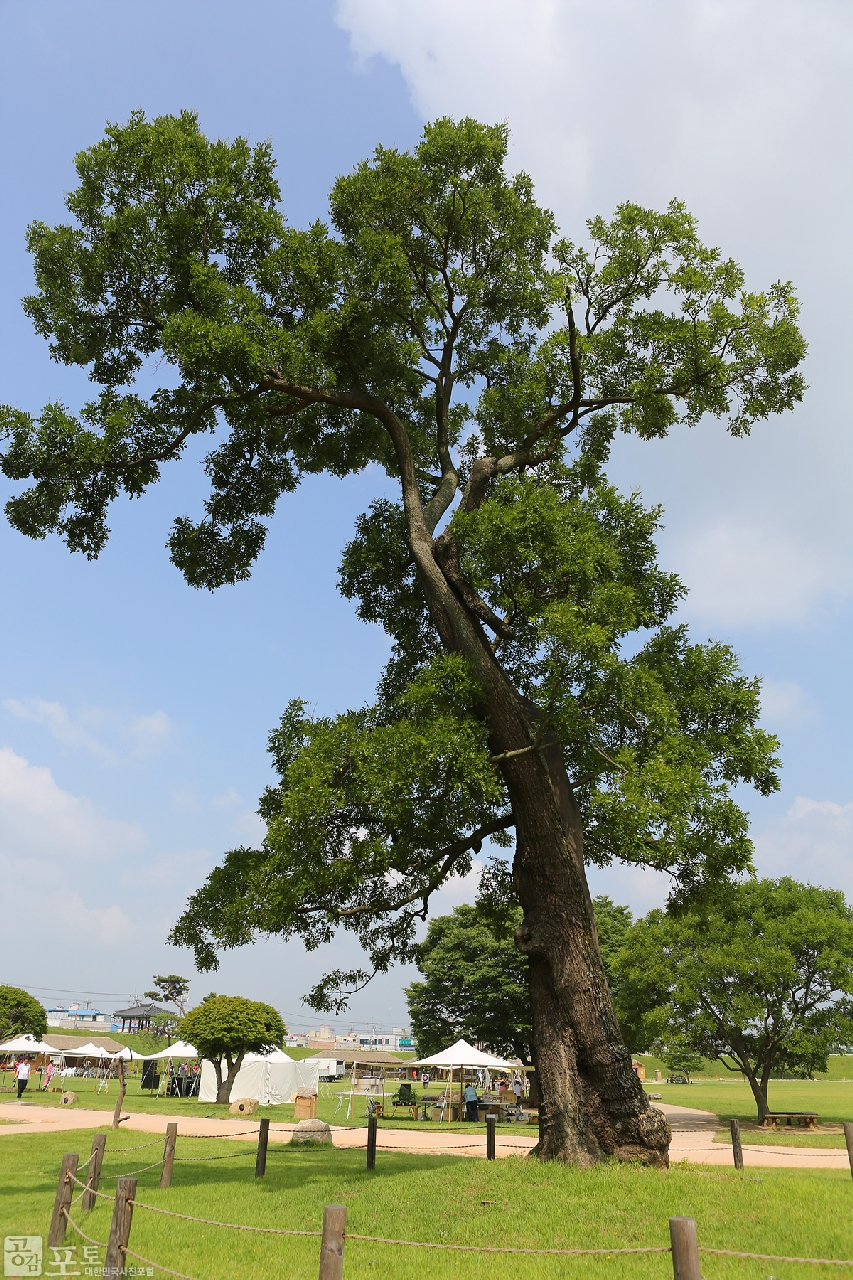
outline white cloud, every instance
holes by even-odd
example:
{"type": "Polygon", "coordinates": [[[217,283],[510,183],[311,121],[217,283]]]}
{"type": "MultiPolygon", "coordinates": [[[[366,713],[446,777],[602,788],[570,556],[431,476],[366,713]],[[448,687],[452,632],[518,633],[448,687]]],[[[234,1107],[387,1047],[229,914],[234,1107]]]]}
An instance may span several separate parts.
{"type": "Polygon", "coordinates": [[[101,873],[111,862],[137,854],[146,847],[146,835],[136,826],[101,815],[87,799],[74,796],[59,787],[48,768],[35,766],[8,748],[0,749],[0,875],[6,888],[0,913],[0,934],[11,946],[14,939],[29,947],[38,936],[49,936],[53,944],[63,939],[67,945],[113,945],[136,935],[136,927],[119,904],[99,904],[101,873]],[[81,872],[92,890],[84,895],[80,888],[81,872]]]}
{"type": "Polygon", "coordinates": [[[8,747],[0,750],[0,855],[14,859],[33,858],[50,862],[62,862],[67,859],[101,859],[135,853],[146,846],[146,837],[139,827],[103,816],[87,799],[77,797],[59,787],[48,768],[32,765],[8,747]]]}
{"type": "Polygon", "coordinates": [[[770,728],[778,724],[797,726],[820,719],[815,703],[797,682],[763,679],[761,690],[762,720],[770,728]]]}
{"type": "Polygon", "coordinates": [[[136,758],[144,758],[164,750],[169,744],[171,733],[171,721],[162,709],[143,717],[127,717],[106,709],[84,707],[73,713],[60,703],[37,698],[5,699],[3,707],[16,718],[44,726],[59,743],[70,748],[81,748],[105,764],[115,764],[131,755],[136,758]],[[113,738],[113,746],[103,740],[106,736],[113,738]]]}
{"type": "Polygon", "coordinates": [[[835,593],[839,584],[839,570],[833,559],[775,529],[729,519],[721,520],[682,544],[669,548],[669,558],[690,590],[683,610],[690,616],[730,626],[763,626],[781,623],[798,623],[808,616],[823,596],[835,593]]]}
{"type": "Polygon", "coordinates": [[[831,801],[820,801],[798,796],[793,805],[782,818],[777,819],[755,838],[755,861],[761,874],[774,877],[789,875],[798,880],[841,890],[853,901],[853,803],[841,804],[831,801]]]}

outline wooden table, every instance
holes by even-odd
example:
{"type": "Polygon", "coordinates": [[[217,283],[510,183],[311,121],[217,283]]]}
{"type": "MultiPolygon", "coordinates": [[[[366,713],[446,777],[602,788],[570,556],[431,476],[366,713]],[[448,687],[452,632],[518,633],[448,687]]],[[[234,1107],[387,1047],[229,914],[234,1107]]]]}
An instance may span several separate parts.
{"type": "Polygon", "coordinates": [[[784,1120],[788,1126],[795,1124],[814,1130],[820,1117],[818,1113],[806,1112],[767,1112],[763,1122],[763,1127],[777,1129],[779,1121],[784,1120]]]}

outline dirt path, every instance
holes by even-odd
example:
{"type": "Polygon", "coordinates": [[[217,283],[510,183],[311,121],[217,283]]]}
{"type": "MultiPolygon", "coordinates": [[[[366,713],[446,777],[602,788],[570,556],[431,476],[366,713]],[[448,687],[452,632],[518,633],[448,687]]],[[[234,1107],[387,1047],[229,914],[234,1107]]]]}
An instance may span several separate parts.
{"type": "MultiPolygon", "coordinates": [[[[732,1166],[731,1147],[712,1141],[721,1123],[713,1113],[666,1104],[659,1104],[674,1130],[669,1159],[707,1165],[732,1166]]],[[[15,1122],[0,1124],[0,1139],[9,1134],[58,1132],[98,1128],[110,1131],[110,1112],[0,1103],[0,1120],[15,1122]]],[[[379,1127],[378,1150],[398,1150],[410,1153],[484,1156],[485,1136],[479,1129],[473,1133],[379,1127]]],[[[196,1137],[251,1138],[258,1132],[258,1123],[253,1120],[132,1113],[122,1123],[121,1130],[162,1136],[168,1122],[177,1122],[179,1135],[196,1137]]],[[[743,1144],[745,1167],[787,1167],[820,1169],[849,1168],[846,1150],[743,1144]]],[[[507,1126],[497,1129],[497,1156],[523,1155],[534,1146],[538,1136],[532,1127],[507,1126]]],[[[332,1125],[333,1144],[341,1148],[363,1148],[366,1144],[367,1128],[347,1128],[332,1125]]],[[[269,1137],[271,1142],[290,1142],[293,1124],[271,1123],[269,1137]]]]}

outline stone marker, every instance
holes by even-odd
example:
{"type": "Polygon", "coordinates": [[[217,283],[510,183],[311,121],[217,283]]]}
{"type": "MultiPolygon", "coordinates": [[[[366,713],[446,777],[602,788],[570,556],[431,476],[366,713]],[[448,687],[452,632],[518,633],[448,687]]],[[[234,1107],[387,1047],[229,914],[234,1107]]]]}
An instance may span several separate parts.
{"type": "Polygon", "coordinates": [[[332,1132],[328,1123],[318,1119],[303,1119],[296,1124],[292,1134],[292,1141],[297,1142],[310,1141],[328,1143],[332,1143],[332,1132]]]}
{"type": "Polygon", "coordinates": [[[258,1109],[259,1103],[257,1099],[251,1098],[242,1098],[234,1101],[229,1108],[229,1113],[233,1115],[251,1115],[258,1109]]]}
{"type": "Polygon", "coordinates": [[[67,1091],[63,1093],[61,1100],[61,1105],[72,1105],[78,1102],[78,1095],[72,1091],[67,1091]]]}

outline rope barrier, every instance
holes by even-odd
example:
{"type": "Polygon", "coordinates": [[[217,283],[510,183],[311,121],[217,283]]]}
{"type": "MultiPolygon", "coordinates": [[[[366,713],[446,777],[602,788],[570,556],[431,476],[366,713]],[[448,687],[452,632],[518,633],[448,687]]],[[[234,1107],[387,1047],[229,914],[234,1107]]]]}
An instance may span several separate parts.
{"type": "MultiPolygon", "coordinates": [[[[176,1276],[181,1280],[196,1280],[196,1278],[180,1273],[146,1258],[132,1250],[126,1247],[123,1251],[126,1256],[131,1256],[151,1267],[170,1275],[176,1276]]],[[[62,1210],[68,1224],[89,1244],[106,1249],[107,1245],[88,1236],[71,1218],[67,1210],[62,1210]]]]}
{"type": "MultiPolygon", "coordinates": [[[[107,1195],[107,1194],[93,1188],[88,1188],[93,1195],[100,1198],[106,1199],[114,1203],[115,1197],[107,1195]]],[[[89,1184],[81,1182],[74,1174],[69,1173],[68,1175],[72,1181],[85,1190],[89,1184]]]]}
{"type": "Polygon", "coordinates": [[[299,1230],[295,1229],[266,1228],[240,1224],[233,1224],[214,1220],[210,1220],[163,1209],[159,1207],[149,1205],[135,1200],[127,1201],[136,1208],[145,1209],[163,1215],[199,1223],[205,1225],[212,1225],[230,1229],[265,1234],[322,1237],[322,1231],[299,1230]]]}
{"type": "Polygon", "coordinates": [[[200,1163],[218,1160],[246,1157],[253,1157],[255,1153],[254,1149],[248,1151],[232,1153],[221,1155],[194,1158],[186,1157],[175,1157],[174,1163],[200,1163]]]}
{"type": "Polygon", "coordinates": [[[105,1249],[109,1246],[104,1242],[98,1241],[86,1235],[70,1216],[66,1208],[61,1211],[65,1217],[68,1224],[88,1243],[105,1249]]]}
{"type": "Polygon", "coordinates": [[[709,1253],[714,1255],[736,1257],[756,1260],[806,1264],[810,1265],[853,1266],[853,1260],[835,1260],[793,1257],[778,1255],[767,1255],[755,1253],[734,1251],[703,1246],[699,1246],[699,1252],[709,1253]]]}
{"type": "Polygon", "coordinates": [[[162,1159],[142,1168],[134,1171],[114,1174],[102,1174],[103,1180],[115,1180],[123,1178],[134,1177],[139,1174],[148,1170],[161,1167],[163,1162],[162,1159]]]}
{"type": "Polygon", "coordinates": [[[670,1246],[617,1248],[577,1249],[542,1249],[521,1247],[464,1245],[439,1242],[420,1242],[377,1237],[345,1232],[345,1239],[418,1248],[485,1253],[562,1256],[598,1256],[671,1253],[670,1246]]]}

